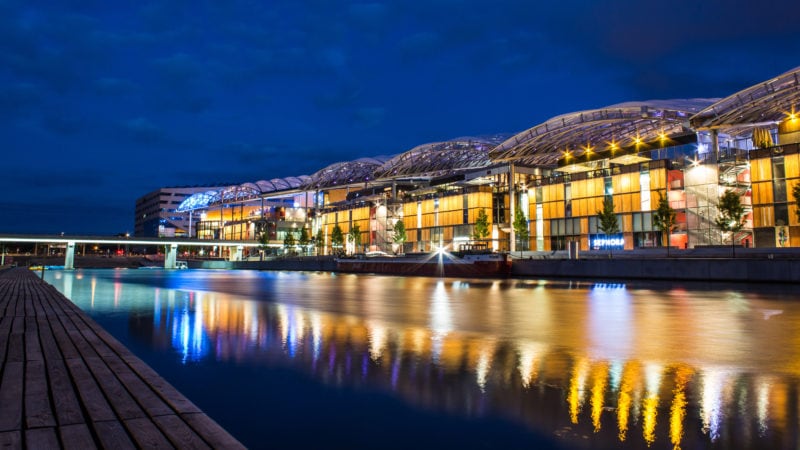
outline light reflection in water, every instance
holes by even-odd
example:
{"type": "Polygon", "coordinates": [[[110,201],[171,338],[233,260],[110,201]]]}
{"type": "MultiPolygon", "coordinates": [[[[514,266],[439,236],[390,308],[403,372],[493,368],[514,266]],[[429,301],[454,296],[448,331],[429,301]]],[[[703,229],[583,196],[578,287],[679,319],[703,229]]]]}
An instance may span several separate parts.
{"type": "MultiPolygon", "coordinates": [[[[141,294],[138,286],[88,273],[88,295],[80,300],[87,283],[69,272],[55,272],[51,281],[91,312],[125,310],[151,315],[153,345],[162,345],[161,333],[168,333],[169,343],[184,364],[210,358],[218,360],[261,360],[265,354],[274,365],[276,355],[327,383],[345,385],[365,382],[394,392],[411,403],[459,414],[481,414],[489,408],[536,428],[543,427],[531,409],[562,411],[554,428],[572,426],[608,445],[696,447],[701,432],[711,444],[725,440],[725,446],[746,448],[761,443],[779,444],[793,441],[786,417],[798,417],[797,402],[790,398],[798,390],[797,373],[787,373],[790,363],[742,360],[740,365],[719,365],[742,357],[739,347],[758,347],[760,336],[791,336],[800,330],[800,309],[788,304],[751,306],[752,296],[741,294],[723,296],[715,303],[683,291],[649,292],[644,300],[625,285],[575,284],[566,288],[535,283],[470,283],[462,281],[374,278],[365,284],[354,278],[326,279],[343,300],[331,304],[330,293],[293,289],[298,280],[283,274],[276,278],[280,295],[271,301],[258,301],[220,291],[160,287],[141,294]],[[728,328],[717,332],[696,317],[714,311],[713,325],[728,328]],[[400,304],[390,293],[398,288],[407,291],[407,303],[400,304]],[[780,310],[782,314],[763,317],[762,310],[780,310]],[[769,329],[785,322],[785,334],[769,329]],[[715,344],[713,348],[704,348],[705,337],[715,344]],[[554,405],[552,391],[561,391],[554,405]]],[[[794,348],[786,360],[799,356],[794,348]]]]}

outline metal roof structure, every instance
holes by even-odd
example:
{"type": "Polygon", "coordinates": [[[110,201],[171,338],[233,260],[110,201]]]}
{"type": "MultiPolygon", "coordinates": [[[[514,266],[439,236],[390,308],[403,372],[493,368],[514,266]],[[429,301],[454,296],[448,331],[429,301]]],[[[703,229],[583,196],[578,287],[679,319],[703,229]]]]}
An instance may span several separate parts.
{"type": "Polygon", "coordinates": [[[796,108],[800,103],[800,66],[778,76],[757,84],[733,94],[712,104],[696,114],[691,119],[691,125],[698,130],[704,130],[725,128],[727,133],[731,135],[744,134],[755,126],[774,125],[788,116],[796,113],[796,108]]]}
{"type": "Polygon", "coordinates": [[[508,138],[507,134],[482,137],[461,137],[447,141],[423,144],[390,159],[376,169],[374,174],[376,179],[395,178],[407,176],[434,177],[466,170],[485,167],[493,163],[489,158],[489,151],[508,138]]]}
{"type": "Polygon", "coordinates": [[[514,136],[504,142],[491,151],[489,155],[493,162],[513,161],[532,166],[553,166],[567,152],[573,156],[579,156],[589,151],[598,151],[638,145],[644,143],[694,133],[689,127],[690,117],[713,103],[719,99],[679,99],[675,100],[656,100],[620,103],[603,108],[570,113],[558,116],[514,136]]]}
{"type": "Polygon", "coordinates": [[[389,156],[375,156],[377,157],[361,158],[353,161],[339,162],[330,165],[318,171],[309,177],[309,180],[300,187],[305,190],[316,190],[336,186],[345,186],[351,184],[367,182],[374,179],[373,172],[390,158],[389,156]]]}
{"type": "Polygon", "coordinates": [[[207,207],[211,200],[213,198],[217,195],[217,191],[210,190],[210,191],[195,193],[184,200],[176,209],[179,212],[193,211],[194,210],[207,208],[207,207]]]}
{"type": "Polygon", "coordinates": [[[262,197],[268,194],[299,189],[303,184],[308,182],[311,178],[305,175],[294,177],[277,178],[269,180],[260,180],[253,183],[249,182],[237,185],[233,185],[214,191],[208,191],[195,194],[185,199],[177,208],[177,212],[183,212],[200,209],[204,209],[211,205],[223,203],[230,203],[249,200],[262,197]]]}

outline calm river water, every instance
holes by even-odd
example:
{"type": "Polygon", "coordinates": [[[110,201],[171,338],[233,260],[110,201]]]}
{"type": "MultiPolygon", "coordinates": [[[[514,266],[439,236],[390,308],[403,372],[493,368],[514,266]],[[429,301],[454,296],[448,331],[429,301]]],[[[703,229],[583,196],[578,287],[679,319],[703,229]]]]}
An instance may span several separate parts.
{"type": "Polygon", "coordinates": [[[527,448],[797,448],[800,441],[800,304],[795,286],[634,284],[527,280],[468,280],[317,273],[138,270],[49,271],[45,277],[129,348],[250,448],[463,448],[527,448]]]}

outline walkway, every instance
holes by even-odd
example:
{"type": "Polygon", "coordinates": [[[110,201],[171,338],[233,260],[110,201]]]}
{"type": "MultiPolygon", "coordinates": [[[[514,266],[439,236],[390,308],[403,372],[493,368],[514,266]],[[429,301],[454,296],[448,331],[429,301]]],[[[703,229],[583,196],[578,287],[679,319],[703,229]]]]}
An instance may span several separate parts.
{"type": "Polygon", "coordinates": [[[42,281],[30,270],[20,268],[0,271],[0,448],[72,448],[79,449],[102,448],[244,448],[241,444],[50,285],[42,281]]]}

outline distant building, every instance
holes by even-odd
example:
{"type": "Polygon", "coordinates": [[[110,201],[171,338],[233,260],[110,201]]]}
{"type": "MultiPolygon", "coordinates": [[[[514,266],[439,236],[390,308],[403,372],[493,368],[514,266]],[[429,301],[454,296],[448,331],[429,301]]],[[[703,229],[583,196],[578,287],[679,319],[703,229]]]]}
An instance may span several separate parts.
{"type": "Polygon", "coordinates": [[[151,192],[137,199],[135,207],[135,223],[134,232],[136,237],[179,237],[186,236],[189,232],[189,214],[177,212],[177,207],[187,198],[196,193],[219,189],[226,185],[197,185],[195,186],[186,186],[164,187],[151,192]]]}

